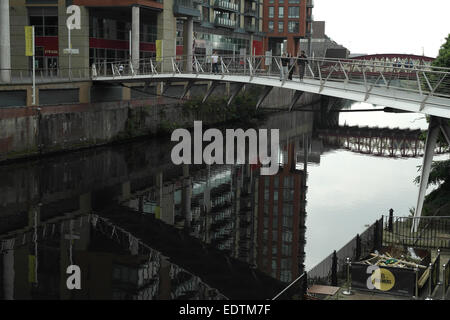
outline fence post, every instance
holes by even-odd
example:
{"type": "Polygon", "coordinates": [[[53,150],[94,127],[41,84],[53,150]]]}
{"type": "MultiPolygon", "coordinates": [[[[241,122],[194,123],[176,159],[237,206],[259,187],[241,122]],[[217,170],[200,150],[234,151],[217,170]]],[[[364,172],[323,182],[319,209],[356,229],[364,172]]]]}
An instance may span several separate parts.
{"type": "Polygon", "coordinates": [[[388,230],[389,232],[393,232],[393,214],[394,210],[391,208],[389,211],[389,217],[388,226],[388,230]]]}
{"type": "Polygon", "coordinates": [[[353,294],[351,290],[350,272],[351,262],[350,263],[350,258],[347,257],[346,261],[347,263],[347,290],[343,291],[342,293],[345,295],[351,295],[353,294]]]}
{"type": "Polygon", "coordinates": [[[379,224],[379,220],[376,220],[375,225],[374,232],[374,236],[373,251],[380,249],[381,246],[379,244],[380,241],[379,236],[380,235],[379,228],[380,228],[379,224]]]}
{"type": "Polygon", "coordinates": [[[430,263],[429,266],[428,271],[429,269],[429,273],[428,290],[428,295],[426,299],[424,300],[433,300],[432,297],[432,280],[433,276],[432,271],[433,273],[432,263],[430,263]]]}
{"type": "Polygon", "coordinates": [[[447,300],[445,299],[446,297],[446,284],[448,281],[446,278],[446,269],[447,265],[445,264],[443,264],[443,283],[442,287],[443,285],[442,294],[442,299],[440,300],[447,300]]]}
{"type": "Polygon", "coordinates": [[[357,234],[356,239],[356,243],[355,256],[355,260],[358,261],[360,260],[361,256],[361,238],[359,234],[357,234]]]}
{"type": "Polygon", "coordinates": [[[415,299],[419,299],[418,288],[419,273],[419,269],[417,264],[414,269],[415,273],[415,294],[413,298],[415,299]]]}
{"type": "Polygon", "coordinates": [[[332,257],[331,277],[331,285],[333,286],[337,286],[337,256],[336,251],[334,251],[332,257]]]}

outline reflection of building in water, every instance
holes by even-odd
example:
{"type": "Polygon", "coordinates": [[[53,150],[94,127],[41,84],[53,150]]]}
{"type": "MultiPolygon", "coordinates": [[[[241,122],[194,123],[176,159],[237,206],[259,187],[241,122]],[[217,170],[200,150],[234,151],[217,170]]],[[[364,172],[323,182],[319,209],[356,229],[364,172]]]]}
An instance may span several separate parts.
{"type": "MultiPolygon", "coordinates": [[[[201,274],[204,281],[226,278],[230,297],[252,298],[257,296],[267,298],[285,285],[253,268],[262,269],[259,222],[265,223],[259,211],[265,198],[259,196],[264,177],[259,177],[257,166],[244,165],[174,166],[170,159],[170,146],[153,141],[148,141],[54,157],[41,162],[0,167],[0,202],[3,206],[0,215],[0,290],[3,298],[84,298],[171,299],[204,296],[204,284],[194,275],[186,276],[187,265],[200,268],[194,274],[201,274]],[[74,217],[100,211],[119,202],[150,219],[145,228],[153,228],[163,222],[170,227],[168,233],[181,232],[201,240],[203,248],[220,250],[220,257],[228,257],[215,264],[204,258],[200,267],[184,256],[175,264],[165,259],[149,260],[148,253],[132,254],[127,236],[118,246],[116,235],[101,229],[74,217]],[[82,276],[86,285],[81,292],[70,292],[65,289],[66,268],[72,261],[89,271],[82,276]],[[38,210],[38,242],[32,242],[34,221],[31,212],[38,210]],[[204,264],[213,266],[218,272],[202,269],[204,264]],[[250,279],[243,289],[239,284],[250,279]]],[[[279,242],[266,250],[283,252],[282,239],[292,237],[291,261],[287,262],[285,257],[276,255],[280,265],[274,276],[284,281],[298,274],[302,260],[292,260],[303,250],[298,248],[301,243],[298,227],[302,222],[298,217],[301,210],[297,205],[302,194],[302,171],[285,169],[275,177],[269,177],[271,184],[279,183],[278,189],[273,187],[269,192],[277,191],[281,200],[284,192],[288,192],[286,199],[294,194],[294,199],[278,205],[279,217],[277,235],[279,242]],[[287,227],[284,235],[283,222],[287,227]]],[[[301,143],[293,138],[311,134],[312,123],[309,113],[295,112],[272,117],[272,127],[281,128],[280,136],[283,144],[291,143],[300,150],[301,143]]],[[[160,238],[171,259],[179,253],[172,250],[173,243],[167,241],[164,233],[160,238]]],[[[118,225],[128,222],[125,217],[118,225]]],[[[217,286],[222,293],[224,285],[217,286]]],[[[192,251],[197,254],[200,248],[192,251]]]]}
{"type": "Polygon", "coordinates": [[[91,215],[82,215],[77,217],[58,219],[54,222],[39,223],[35,229],[34,224],[25,230],[19,231],[1,240],[0,261],[0,298],[9,300],[36,299],[121,299],[140,300],[163,299],[195,299],[224,298],[216,290],[211,288],[193,274],[170,262],[158,252],[145,245],[126,231],[97,216],[91,215]],[[69,291],[66,286],[66,268],[74,263],[81,268],[81,290],[69,291]]]}
{"type": "Polygon", "coordinates": [[[304,236],[305,226],[305,211],[306,175],[305,171],[296,169],[294,143],[288,143],[287,147],[288,159],[276,176],[259,176],[258,183],[258,268],[263,271],[284,282],[290,282],[297,278],[304,271],[304,248],[305,240],[304,236]]]}

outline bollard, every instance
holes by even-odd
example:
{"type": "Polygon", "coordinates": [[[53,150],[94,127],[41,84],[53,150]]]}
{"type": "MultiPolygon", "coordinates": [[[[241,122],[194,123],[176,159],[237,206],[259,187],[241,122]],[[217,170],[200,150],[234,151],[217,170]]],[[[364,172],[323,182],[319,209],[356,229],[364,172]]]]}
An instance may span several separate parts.
{"type": "Polygon", "coordinates": [[[415,296],[412,298],[417,299],[419,299],[418,288],[418,283],[419,275],[418,277],[419,271],[419,269],[417,263],[415,269],[414,267],[415,275],[415,296]]]}
{"type": "Polygon", "coordinates": [[[446,290],[445,286],[446,280],[446,271],[445,273],[446,268],[446,264],[443,264],[443,281],[442,288],[443,286],[442,293],[442,299],[440,300],[446,300],[446,290]]]}
{"type": "Polygon", "coordinates": [[[351,295],[353,294],[351,290],[350,275],[350,267],[351,265],[350,258],[347,257],[346,261],[347,265],[347,290],[343,291],[342,293],[345,295],[351,295]]]}
{"type": "MultiPolygon", "coordinates": [[[[441,279],[440,275],[440,271],[438,267],[438,279],[437,286],[441,286],[443,284],[440,279],[441,279]]],[[[440,258],[440,253],[440,249],[438,249],[437,252],[437,257],[436,259],[440,258]]],[[[440,262],[440,259],[439,260],[438,262],[440,262]]]]}
{"type": "Polygon", "coordinates": [[[428,291],[428,295],[426,299],[424,300],[433,300],[432,297],[431,286],[432,288],[432,265],[430,262],[429,267],[429,278],[428,291]]]}

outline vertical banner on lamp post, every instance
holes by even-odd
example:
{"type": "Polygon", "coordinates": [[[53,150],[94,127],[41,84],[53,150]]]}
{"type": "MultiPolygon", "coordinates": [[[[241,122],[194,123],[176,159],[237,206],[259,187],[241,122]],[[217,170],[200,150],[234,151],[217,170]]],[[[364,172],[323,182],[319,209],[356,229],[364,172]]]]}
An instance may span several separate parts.
{"type": "Polygon", "coordinates": [[[162,60],[162,50],[163,52],[162,44],[162,40],[156,40],[156,60],[157,62],[161,62],[162,60]]]}
{"type": "Polygon", "coordinates": [[[34,55],[33,48],[33,27],[31,26],[25,26],[25,42],[26,46],[25,53],[26,56],[32,56],[34,55]]]}

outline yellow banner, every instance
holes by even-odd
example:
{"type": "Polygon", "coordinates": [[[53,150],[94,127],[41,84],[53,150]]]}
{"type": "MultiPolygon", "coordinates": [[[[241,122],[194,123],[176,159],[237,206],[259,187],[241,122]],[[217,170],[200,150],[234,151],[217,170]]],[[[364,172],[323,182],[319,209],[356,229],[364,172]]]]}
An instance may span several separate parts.
{"type": "Polygon", "coordinates": [[[35,274],[36,268],[36,257],[33,255],[29,255],[28,258],[28,277],[29,283],[35,283],[36,281],[36,272],[35,274]]]}
{"type": "Polygon", "coordinates": [[[162,40],[156,40],[156,60],[157,62],[161,62],[162,60],[162,49],[163,51],[162,44],[162,40]]]}
{"type": "Polygon", "coordinates": [[[160,216],[161,210],[159,206],[156,206],[155,211],[155,217],[156,219],[160,219],[160,216]]]}
{"type": "Polygon", "coordinates": [[[25,34],[26,50],[25,55],[28,56],[33,56],[33,27],[31,26],[25,26],[25,34]]]}

